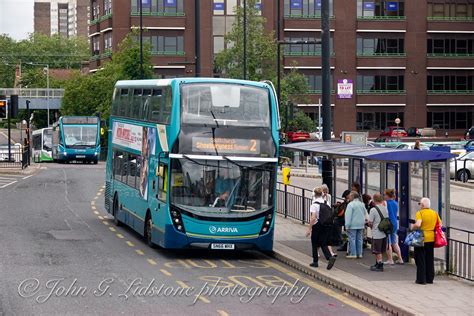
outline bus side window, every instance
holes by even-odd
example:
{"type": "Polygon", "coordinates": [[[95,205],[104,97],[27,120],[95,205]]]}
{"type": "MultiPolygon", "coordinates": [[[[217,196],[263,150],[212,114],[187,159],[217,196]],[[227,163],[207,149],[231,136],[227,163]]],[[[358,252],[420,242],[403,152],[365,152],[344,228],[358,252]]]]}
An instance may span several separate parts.
{"type": "Polygon", "coordinates": [[[143,90],[141,89],[134,89],[133,98],[132,102],[131,103],[131,107],[129,113],[129,117],[137,119],[139,119],[140,115],[140,111],[142,106],[142,96],[143,90]]]}
{"type": "Polygon", "coordinates": [[[163,99],[162,93],[162,89],[154,89],[151,98],[151,106],[149,119],[154,122],[158,122],[160,121],[161,111],[163,99]]]}
{"type": "Polygon", "coordinates": [[[165,93],[164,108],[163,113],[161,119],[161,123],[164,124],[168,124],[170,123],[170,119],[172,106],[172,88],[170,87],[166,87],[165,89],[165,93]]]}
{"type": "Polygon", "coordinates": [[[114,179],[118,181],[121,181],[122,171],[123,167],[124,155],[122,152],[118,151],[114,151],[113,158],[113,171],[114,179]]]}
{"type": "Polygon", "coordinates": [[[162,174],[159,175],[158,180],[158,198],[162,201],[166,201],[167,186],[168,180],[168,166],[163,164],[160,164],[159,170],[163,170],[162,174]]]}
{"type": "Polygon", "coordinates": [[[144,89],[143,91],[142,102],[142,106],[140,110],[140,115],[139,119],[143,120],[147,120],[148,119],[150,107],[152,91],[151,89],[144,89]]]}
{"type": "Polygon", "coordinates": [[[117,104],[117,110],[116,115],[120,116],[125,117],[128,115],[129,93],[128,89],[121,89],[121,92],[120,99],[117,104]]]}
{"type": "Polygon", "coordinates": [[[137,183],[139,180],[137,182],[137,172],[136,174],[137,166],[137,156],[133,154],[128,154],[128,176],[127,183],[130,187],[135,188],[137,183]]]}

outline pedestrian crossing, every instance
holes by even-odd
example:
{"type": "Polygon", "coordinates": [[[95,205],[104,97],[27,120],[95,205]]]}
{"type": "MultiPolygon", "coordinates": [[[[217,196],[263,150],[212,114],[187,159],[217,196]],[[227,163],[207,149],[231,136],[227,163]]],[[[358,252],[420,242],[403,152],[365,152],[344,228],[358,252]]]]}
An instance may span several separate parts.
{"type": "Polygon", "coordinates": [[[32,176],[32,175],[27,176],[21,175],[5,174],[1,174],[0,172],[0,189],[2,189],[14,184],[20,181],[28,178],[32,176]]]}

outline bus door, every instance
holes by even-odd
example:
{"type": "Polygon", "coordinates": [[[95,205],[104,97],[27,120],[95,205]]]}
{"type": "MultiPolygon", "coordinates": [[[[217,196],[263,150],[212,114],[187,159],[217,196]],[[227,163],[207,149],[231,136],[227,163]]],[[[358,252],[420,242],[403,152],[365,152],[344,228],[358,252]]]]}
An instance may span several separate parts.
{"type": "Polygon", "coordinates": [[[154,177],[152,190],[156,198],[156,202],[152,206],[153,211],[152,212],[153,221],[155,225],[163,224],[167,214],[167,200],[168,186],[169,172],[168,161],[161,160],[157,164],[156,171],[154,177]]]}

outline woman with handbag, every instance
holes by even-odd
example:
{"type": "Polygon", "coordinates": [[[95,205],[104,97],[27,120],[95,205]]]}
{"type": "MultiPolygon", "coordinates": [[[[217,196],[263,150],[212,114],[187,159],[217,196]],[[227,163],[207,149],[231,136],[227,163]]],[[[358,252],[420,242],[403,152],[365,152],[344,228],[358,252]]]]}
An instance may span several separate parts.
{"type": "Polygon", "coordinates": [[[425,197],[419,201],[420,209],[416,214],[416,221],[412,226],[412,230],[420,229],[423,233],[424,239],[424,245],[420,247],[415,247],[414,252],[415,262],[417,267],[416,282],[418,284],[432,284],[435,276],[434,265],[434,257],[435,229],[437,224],[442,225],[438,213],[430,208],[431,204],[430,199],[425,197]]]}

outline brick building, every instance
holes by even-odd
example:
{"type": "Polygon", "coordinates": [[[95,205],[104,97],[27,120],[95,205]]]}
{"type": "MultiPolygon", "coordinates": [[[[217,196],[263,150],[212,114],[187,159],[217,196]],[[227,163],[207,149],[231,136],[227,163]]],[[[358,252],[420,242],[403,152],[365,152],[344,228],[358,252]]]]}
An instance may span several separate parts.
{"type": "MultiPolygon", "coordinates": [[[[393,125],[396,118],[400,118],[404,127],[435,127],[443,133],[460,134],[474,123],[474,0],[330,0],[332,55],[331,59],[332,85],[333,122],[336,135],[343,130],[357,130],[370,131],[373,136],[386,126],[393,125]],[[345,79],[353,82],[353,95],[346,99],[337,98],[337,81],[345,79]]],[[[144,41],[149,42],[152,48],[152,61],[157,77],[195,76],[195,0],[142,0],[143,10],[144,41]]],[[[139,26],[139,0],[90,0],[90,17],[89,34],[92,55],[90,67],[91,72],[97,71],[110,56],[127,33],[139,26]]],[[[275,31],[277,23],[277,2],[281,7],[281,39],[287,41],[320,39],[320,0],[261,0],[258,6],[267,21],[266,28],[275,31]]],[[[201,64],[201,76],[215,76],[213,64],[214,54],[224,49],[224,34],[231,29],[235,16],[233,8],[243,0],[200,0],[200,23],[199,27],[201,64]]],[[[321,47],[315,44],[284,45],[284,69],[289,70],[296,62],[296,68],[306,76],[309,84],[308,103],[296,105],[314,118],[318,116],[318,100],[321,96],[321,47]]]]}

